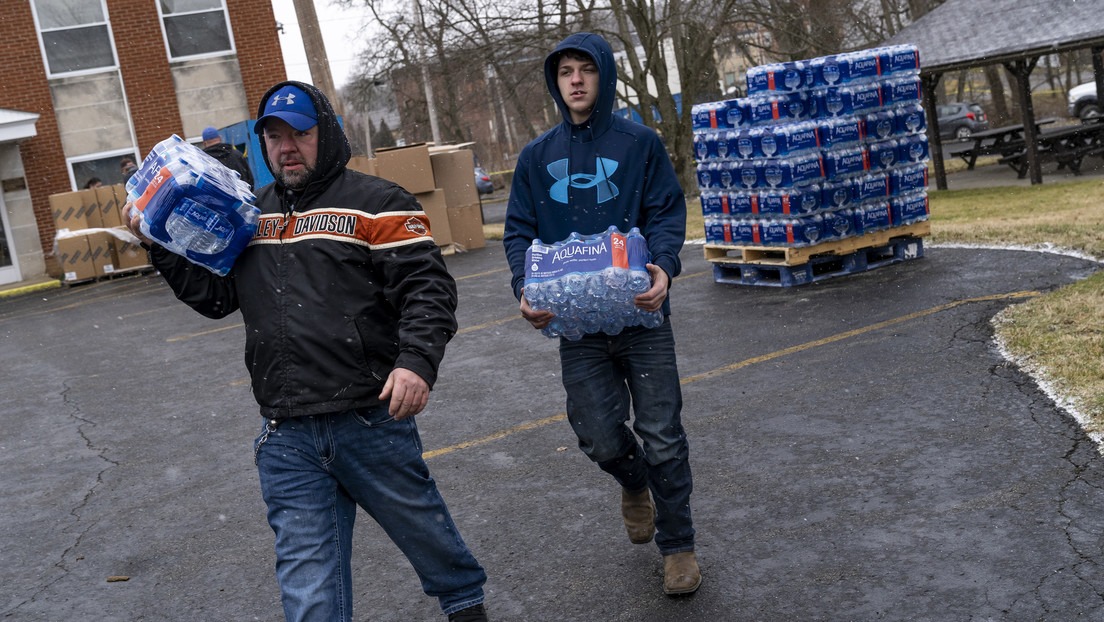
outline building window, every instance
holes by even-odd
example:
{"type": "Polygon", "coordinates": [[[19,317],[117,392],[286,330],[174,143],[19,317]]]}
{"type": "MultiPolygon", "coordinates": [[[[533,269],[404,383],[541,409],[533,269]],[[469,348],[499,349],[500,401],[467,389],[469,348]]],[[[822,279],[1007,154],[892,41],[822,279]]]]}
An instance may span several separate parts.
{"type": "Polygon", "coordinates": [[[224,0],[160,0],[159,4],[170,60],[180,60],[193,57],[226,54],[234,51],[230,34],[229,21],[224,0]]]}
{"type": "Polygon", "coordinates": [[[72,172],[74,189],[84,189],[91,179],[99,179],[103,185],[123,184],[126,180],[122,170],[121,162],[124,157],[128,158],[137,163],[141,162],[133,152],[113,152],[109,155],[103,153],[84,156],[80,159],[73,158],[69,160],[72,172]]]}
{"type": "Polygon", "coordinates": [[[32,0],[33,11],[38,29],[49,76],[53,77],[81,72],[89,72],[114,68],[116,64],[111,32],[106,19],[106,10],[102,1],[76,0],[32,0]]]}

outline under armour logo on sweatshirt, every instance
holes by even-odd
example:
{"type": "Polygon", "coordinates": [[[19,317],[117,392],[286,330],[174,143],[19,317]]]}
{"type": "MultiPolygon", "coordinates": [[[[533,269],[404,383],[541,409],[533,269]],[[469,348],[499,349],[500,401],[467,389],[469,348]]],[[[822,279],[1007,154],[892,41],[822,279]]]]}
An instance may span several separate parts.
{"type": "Polygon", "coordinates": [[[617,161],[610,159],[598,157],[595,161],[595,173],[580,173],[570,174],[568,170],[568,162],[566,158],[549,164],[546,169],[552,177],[557,180],[549,190],[549,196],[553,200],[567,205],[569,188],[585,189],[596,188],[597,196],[597,203],[602,203],[618,196],[620,190],[608,177],[615,172],[619,165],[617,161]]]}

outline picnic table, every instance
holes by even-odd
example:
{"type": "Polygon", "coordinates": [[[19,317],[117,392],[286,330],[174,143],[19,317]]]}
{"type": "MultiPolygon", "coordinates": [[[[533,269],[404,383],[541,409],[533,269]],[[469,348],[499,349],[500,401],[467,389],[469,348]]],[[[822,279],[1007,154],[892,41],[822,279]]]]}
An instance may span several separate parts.
{"type": "MultiPolygon", "coordinates": [[[[1080,174],[1080,168],[1084,158],[1100,155],[1104,156],[1104,122],[1093,121],[1040,133],[1036,140],[1036,152],[1040,162],[1052,161],[1057,163],[1059,168],[1067,168],[1076,175],[1080,174]]],[[[1022,148],[1018,151],[1009,153],[1001,157],[998,163],[1007,164],[1015,170],[1021,179],[1027,175],[1028,163],[1026,149],[1022,148]]]]}
{"type": "MultiPolygon", "coordinates": [[[[1024,133],[1025,127],[1022,123],[973,133],[968,140],[972,140],[972,146],[965,149],[950,152],[950,155],[962,158],[970,171],[974,168],[978,157],[988,155],[998,155],[1004,157],[1023,152],[1025,148],[1024,133]]],[[[1035,121],[1036,134],[1040,133],[1039,127],[1056,122],[1056,118],[1046,118],[1035,121]]]]}

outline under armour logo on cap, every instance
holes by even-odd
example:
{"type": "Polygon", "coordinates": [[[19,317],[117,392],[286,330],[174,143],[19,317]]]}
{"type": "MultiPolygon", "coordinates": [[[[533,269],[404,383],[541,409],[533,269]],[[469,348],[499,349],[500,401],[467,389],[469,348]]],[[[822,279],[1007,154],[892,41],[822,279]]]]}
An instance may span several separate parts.
{"type": "Polygon", "coordinates": [[[258,134],[263,132],[264,124],[266,120],[273,117],[281,119],[297,130],[304,131],[314,127],[318,122],[316,110],[309,95],[298,87],[287,85],[282,87],[270,96],[264,108],[264,114],[257,120],[254,129],[258,134]]]}

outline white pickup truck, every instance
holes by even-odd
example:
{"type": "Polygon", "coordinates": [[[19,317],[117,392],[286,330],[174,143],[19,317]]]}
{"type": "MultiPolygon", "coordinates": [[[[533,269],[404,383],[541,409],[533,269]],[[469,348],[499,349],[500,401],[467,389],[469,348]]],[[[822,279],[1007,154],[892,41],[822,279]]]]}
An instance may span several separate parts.
{"type": "Polygon", "coordinates": [[[1102,110],[1097,94],[1095,82],[1088,82],[1070,89],[1068,96],[1068,111],[1071,116],[1081,118],[1082,120],[1101,116],[1102,110]]]}

